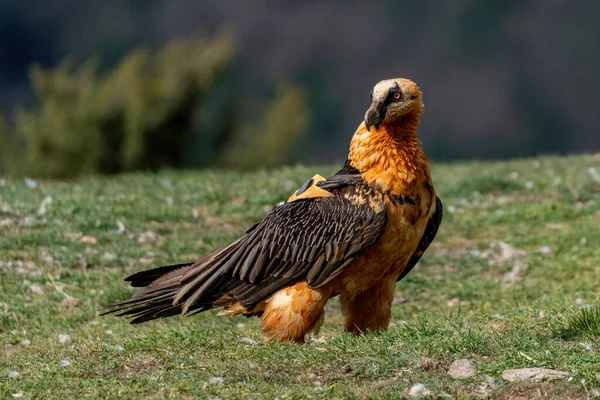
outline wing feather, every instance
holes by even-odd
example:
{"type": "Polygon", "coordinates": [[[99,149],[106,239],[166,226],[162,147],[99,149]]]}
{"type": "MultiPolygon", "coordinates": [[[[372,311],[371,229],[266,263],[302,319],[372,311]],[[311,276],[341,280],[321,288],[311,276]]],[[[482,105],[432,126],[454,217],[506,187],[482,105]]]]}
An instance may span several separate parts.
{"type": "Polygon", "coordinates": [[[440,198],[436,196],[436,210],[427,224],[425,231],[415,252],[398,278],[397,281],[399,281],[405,277],[415,266],[434,239],[437,233],[443,217],[443,205],[440,198]]]}

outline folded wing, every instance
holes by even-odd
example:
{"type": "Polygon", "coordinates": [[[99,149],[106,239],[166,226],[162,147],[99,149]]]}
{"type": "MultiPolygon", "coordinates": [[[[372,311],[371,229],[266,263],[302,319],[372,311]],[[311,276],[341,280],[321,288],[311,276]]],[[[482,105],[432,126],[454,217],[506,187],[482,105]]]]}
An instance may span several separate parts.
{"type": "Polygon", "coordinates": [[[211,253],[191,265],[175,266],[157,278],[153,270],[130,277],[133,286],[145,286],[131,299],[112,304],[110,312],[120,311],[120,315],[131,315],[135,323],[192,311],[203,311],[228,302],[237,302],[249,309],[282,288],[304,279],[311,288],[324,285],[340,274],[347,266],[377,241],[385,226],[387,219],[380,195],[353,175],[336,175],[324,181],[311,183],[328,194],[320,197],[303,198],[276,206],[264,220],[251,228],[245,235],[228,246],[211,253]]]}

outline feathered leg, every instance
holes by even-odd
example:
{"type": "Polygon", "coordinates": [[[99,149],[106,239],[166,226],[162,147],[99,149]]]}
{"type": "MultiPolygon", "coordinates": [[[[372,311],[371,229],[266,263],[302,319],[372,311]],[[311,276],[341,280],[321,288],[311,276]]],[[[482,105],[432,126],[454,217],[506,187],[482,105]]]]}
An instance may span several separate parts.
{"type": "Polygon", "coordinates": [[[391,318],[391,307],[396,283],[395,279],[389,279],[377,287],[376,287],[352,297],[343,293],[340,296],[340,300],[342,311],[345,317],[345,330],[356,335],[369,331],[377,331],[387,329],[391,318]]]}
{"type": "Polygon", "coordinates": [[[290,287],[280,290],[266,300],[264,313],[262,317],[263,325],[263,334],[266,342],[271,342],[275,340],[303,343],[306,334],[317,327],[324,314],[324,307],[331,294],[331,290],[326,288],[310,289],[304,281],[290,287]]]}

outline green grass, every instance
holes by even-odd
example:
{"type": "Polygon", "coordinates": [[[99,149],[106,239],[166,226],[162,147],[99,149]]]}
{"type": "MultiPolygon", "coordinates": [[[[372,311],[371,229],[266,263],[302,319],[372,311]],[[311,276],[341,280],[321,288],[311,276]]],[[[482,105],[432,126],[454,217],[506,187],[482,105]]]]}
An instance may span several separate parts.
{"type": "Polygon", "coordinates": [[[342,332],[342,317],[335,301],[328,306],[326,322],[318,338],[308,344],[261,344],[259,319],[217,317],[214,312],[188,318],[179,317],[130,327],[124,319],[96,316],[100,305],[128,297],[132,292],[121,279],[135,271],[165,264],[188,261],[231,241],[316,172],[326,175],[335,171],[333,167],[302,167],[243,174],[228,172],[170,172],[84,179],[74,183],[41,181],[32,189],[21,180],[0,180],[0,399],[22,393],[23,398],[266,398],[404,398],[413,384],[423,383],[434,397],[470,398],[479,396],[536,398],[539,394],[552,398],[590,398],[600,386],[600,186],[600,155],[559,158],[551,157],[499,163],[435,164],[433,180],[447,210],[439,235],[415,271],[399,284],[392,325],[386,333],[354,337],[342,332]],[[535,367],[555,368],[569,373],[572,379],[547,383],[507,383],[499,377],[505,368],[535,367]],[[466,357],[478,367],[476,377],[458,381],[445,374],[451,362],[466,357]],[[43,214],[39,207],[46,197],[53,199],[43,214]],[[58,335],[70,335],[71,340],[61,344],[58,335]]]}

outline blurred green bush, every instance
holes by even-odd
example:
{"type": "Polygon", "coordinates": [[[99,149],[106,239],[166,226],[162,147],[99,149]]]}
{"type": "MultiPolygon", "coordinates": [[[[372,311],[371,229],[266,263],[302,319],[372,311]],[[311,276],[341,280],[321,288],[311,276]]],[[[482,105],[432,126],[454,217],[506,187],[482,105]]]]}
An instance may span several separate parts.
{"type": "Polygon", "coordinates": [[[45,70],[36,65],[30,70],[31,83],[39,102],[39,108],[29,111],[18,109],[12,130],[0,119],[0,171],[6,174],[44,177],[65,178],[97,173],[113,173],[136,170],[207,166],[216,164],[232,167],[276,166],[287,161],[293,144],[306,131],[308,116],[306,96],[301,89],[289,85],[281,87],[259,121],[245,122],[238,93],[225,94],[225,98],[237,100],[216,110],[208,121],[203,110],[216,91],[229,89],[220,84],[233,61],[234,49],[231,33],[222,33],[211,41],[195,38],[170,42],[157,51],[141,48],[130,51],[114,69],[104,74],[99,74],[99,60],[93,57],[76,68],[72,59],[66,59],[53,69],[45,70]],[[191,149],[196,149],[197,154],[190,154],[191,149]]]}
{"type": "Polygon", "coordinates": [[[252,168],[257,166],[266,167],[274,167],[289,161],[289,157],[296,142],[306,131],[308,126],[310,113],[306,91],[297,85],[285,84],[280,84],[277,88],[274,98],[270,104],[266,106],[264,114],[256,113],[262,118],[258,121],[250,117],[244,119],[236,130],[235,139],[226,146],[219,160],[219,164],[229,167],[237,167],[252,168]]]}

